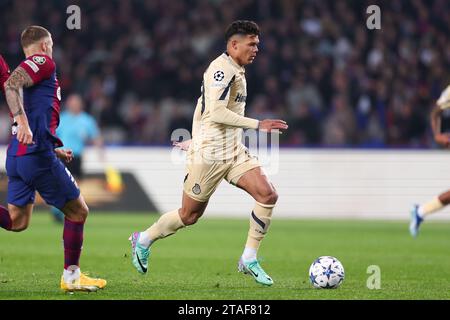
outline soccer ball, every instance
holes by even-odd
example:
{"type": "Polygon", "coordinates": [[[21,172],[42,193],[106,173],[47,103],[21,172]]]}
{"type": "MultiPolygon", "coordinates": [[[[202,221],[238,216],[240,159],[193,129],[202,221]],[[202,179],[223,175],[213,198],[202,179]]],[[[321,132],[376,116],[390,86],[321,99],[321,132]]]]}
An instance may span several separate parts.
{"type": "Polygon", "coordinates": [[[314,261],[311,265],[309,271],[309,277],[312,284],[315,288],[321,288],[330,289],[339,287],[343,281],[345,275],[343,266],[339,260],[334,257],[330,256],[321,256],[314,261]]]}

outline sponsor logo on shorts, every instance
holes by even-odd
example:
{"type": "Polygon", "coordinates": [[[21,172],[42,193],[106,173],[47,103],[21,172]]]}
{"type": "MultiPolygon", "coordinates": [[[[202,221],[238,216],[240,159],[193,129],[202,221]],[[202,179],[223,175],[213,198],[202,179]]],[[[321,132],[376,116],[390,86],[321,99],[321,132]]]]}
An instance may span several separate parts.
{"type": "Polygon", "coordinates": [[[201,189],[199,184],[196,183],[192,189],[192,192],[197,195],[201,193],[201,189]]]}

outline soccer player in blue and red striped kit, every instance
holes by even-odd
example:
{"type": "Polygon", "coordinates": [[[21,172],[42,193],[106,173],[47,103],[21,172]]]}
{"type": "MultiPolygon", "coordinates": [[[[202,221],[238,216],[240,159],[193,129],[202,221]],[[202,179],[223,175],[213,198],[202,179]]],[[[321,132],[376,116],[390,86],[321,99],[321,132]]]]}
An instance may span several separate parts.
{"type": "Polygon", "coordinates": [[[56,65],[52,58],[53,41],[49,31],[39,26],[30,26],[21,33],[21,44],[26,58],[8,77],[9,69],[3,59],[0,64],[0,77],[5,83],[1,83],[13,120],[11,138],[7,153],[6,168],[8,179],[8,208],[0,207],[0,227],[10,231],[23,231],[28,227],[34,204],[36,189],[48,204],[59,208],[65,215],[63,236],[64,250],[64,268],[61,280],[61,289],[65,291],[95,291],[106,286],[106,280],[88,277],[80,271],[79,262],[83,241],[83,229],[89,210],[73,177],[60,160],[71,161],[73,156],[70,150],[57,149],[63,145],[55,133],[59,123],[59,117],[61,94],[56,74],[56,65]],[[23,89],[23,98],[19,92],[23,89]]]}

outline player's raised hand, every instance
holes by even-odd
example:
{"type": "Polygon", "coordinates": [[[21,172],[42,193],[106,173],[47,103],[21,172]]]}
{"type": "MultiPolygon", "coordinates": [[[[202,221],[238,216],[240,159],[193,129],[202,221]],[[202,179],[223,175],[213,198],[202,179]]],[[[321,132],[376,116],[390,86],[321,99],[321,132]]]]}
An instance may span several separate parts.
{"type": "Polygon", "coordinates": [[[448,148],[450,147],[450,135],[448,134],[443,134],[441,133],[436,135],[435,134],[434,138],[436,142],[437,143],[442,146],[448,148]]]}
{"type": "Polygon", "coordinates": [[[18,125],[17,132],[17,139],[19,143],[26,145],[34,144],[33,139],[33,134],[28,124],[24,125],[23,123],[22,125],[18,125]]]}
{"type": "Polygon", "coordinates": [[[273,130],[286,130],[288,127],[287,123],[283,120],[277,119],[266,119],[259,122],[259,130],[264,131],[270,132],[273,130]]]}

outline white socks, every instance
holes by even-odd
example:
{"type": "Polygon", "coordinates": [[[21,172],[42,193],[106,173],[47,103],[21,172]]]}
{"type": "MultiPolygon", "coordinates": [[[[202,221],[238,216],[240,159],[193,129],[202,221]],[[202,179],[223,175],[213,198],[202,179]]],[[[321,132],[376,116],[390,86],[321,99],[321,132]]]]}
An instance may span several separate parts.
{"type": "Polygon", "coordinates": [[[152,243],[153,242],[148,233],[144,231],[139,233],[139,237],[137,242],[142,246],[146,247],[146,248],[150,247],[150,246],[152,243]]]}
{"type": "Polygon", "coordinates": [[[65,269],[64,268],[63,275],[64,282],[69,283],[73,283],[79,279],[81,274],[80,269],[79,267],[75,265],[72,265],[65,269]]]}
{"type": "Polygon", "coordinates": [[[248,262],[253,261],[257,259],[257,249],[252,248],[248,247],[245,247],[244,251],[242,255],[242,260],[243,258],[244,262],[248,262]]]}
{"type": "Polygon", "coordinates": [[[419,216],[419,217],[423,218],[424,216],[424,210],[423,206],[419,206],[417,212],[419,216]]]}

